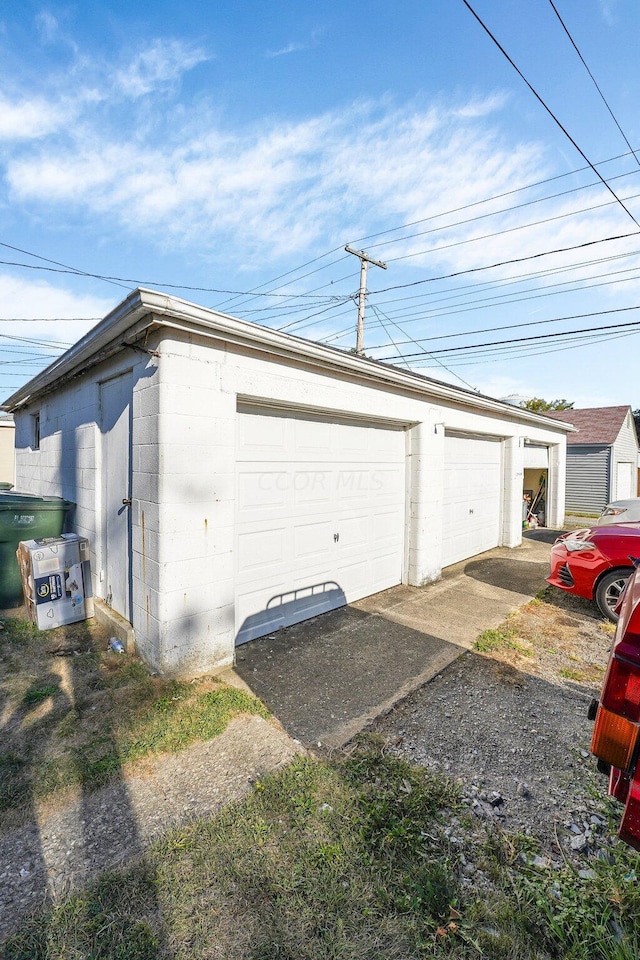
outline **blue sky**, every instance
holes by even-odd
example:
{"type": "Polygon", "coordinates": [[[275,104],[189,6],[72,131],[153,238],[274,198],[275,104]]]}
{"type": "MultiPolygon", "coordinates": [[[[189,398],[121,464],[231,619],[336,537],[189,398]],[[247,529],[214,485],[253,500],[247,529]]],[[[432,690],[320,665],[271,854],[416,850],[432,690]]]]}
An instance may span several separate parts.
{"type": "MultiPolygon", "coordinates": [[[[347,242],[388,263],[387,271],[370,268],[365,348],[374,356],[495,395],[565,397],[581,406],[627,403],[639,406],[640,262],[640,169],[547,0],[473,0],[474,8],[628,210],[624,210],[560,130],[460,0],[370,4],[264,2],[42,3],[24,2],[0,4],[0,242],[0,398],[7,396],[88,329],[138,284],[162,289],[235,315],[348,349],[353,346],[359,262],[342,251],[347,242]],[[518,342],[520,338],[580,330],[573,338],[518,342]],[[610,330],[601,327],[636,322],[639,326],[610,330]]],[[[555,0],[555,5],[632,146],[640,146],[637,52],[640,13],[636,0],[555,0]]]]}

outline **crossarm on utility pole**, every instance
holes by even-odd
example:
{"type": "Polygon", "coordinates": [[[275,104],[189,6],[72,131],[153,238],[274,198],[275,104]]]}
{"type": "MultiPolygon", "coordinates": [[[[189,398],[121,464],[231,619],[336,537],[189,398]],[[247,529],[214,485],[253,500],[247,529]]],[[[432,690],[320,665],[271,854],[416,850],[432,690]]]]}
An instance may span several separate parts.
{"type": "Polygon", "coordinates": [[[360,282],[358,305],[358,317],[356,329],[356,355],[362,355],[363,351],[364,327],[366,292],[366,282],[367,268],[369,263],[386,270],[388,265],[369,256],[363,251],[357,251],[345,244],[345,251],[358,257],[361,261],[360,282]]]}

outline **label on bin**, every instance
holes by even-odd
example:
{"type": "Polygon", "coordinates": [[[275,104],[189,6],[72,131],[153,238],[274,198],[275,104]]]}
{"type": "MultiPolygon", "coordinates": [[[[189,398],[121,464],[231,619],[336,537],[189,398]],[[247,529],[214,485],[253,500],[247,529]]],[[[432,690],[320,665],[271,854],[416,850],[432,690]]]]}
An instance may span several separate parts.
{"type": "Polygon", "coordinates": [[[35,585],[36,603],[38,604],[58,600],[64,596],[62,578],[60,574],[53,574],[46,577],[39,578],[35,580],[35,585]]]}

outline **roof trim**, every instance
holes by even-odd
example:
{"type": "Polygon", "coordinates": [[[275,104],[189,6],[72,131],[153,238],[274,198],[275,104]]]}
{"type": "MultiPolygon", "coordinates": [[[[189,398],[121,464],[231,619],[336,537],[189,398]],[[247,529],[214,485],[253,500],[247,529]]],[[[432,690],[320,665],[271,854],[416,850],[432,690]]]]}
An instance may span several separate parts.
{"type": "Polygon", "coordinates": [[[503,415],[507,411],[512,419],[566,433],[575,432],[575,428],[570,424],[532,412],[472,391],[450,385],[392,365],[349,354],[341,350],[235,318],[173,296],[138,287],[90,331],[60,357],[20,388],[2,404],[2,409],[12,412],[36,400],[62,382],[85,372],[87,368],[137,342],[149,328],[167,327],[255,349],[281,357],[286,356],[304,360],[306,364],[343,371],[359,378],[503,415]]]}

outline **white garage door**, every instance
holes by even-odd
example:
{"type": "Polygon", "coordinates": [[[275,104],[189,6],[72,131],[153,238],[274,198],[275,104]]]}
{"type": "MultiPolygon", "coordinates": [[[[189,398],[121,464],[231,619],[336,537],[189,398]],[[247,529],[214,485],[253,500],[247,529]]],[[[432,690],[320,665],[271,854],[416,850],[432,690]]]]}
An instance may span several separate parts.
{"type": "Polygon", "coordinates": [[[402,582],[405,516],[405,435],[402,429],[389,429],[358,422],[331,422],[313,417],[245,407],[239,411],[236,540],[236,643],[242,643],[402,582]]]}
{"type": "Polygon", "coordinates": [[[502,493],[502,445],[500,441],[473,437],[446,435],[445,440],[445,488],[443,510],[443,567],[476,555],[498,545],[500,540],[501,503],[502,493]]]}

